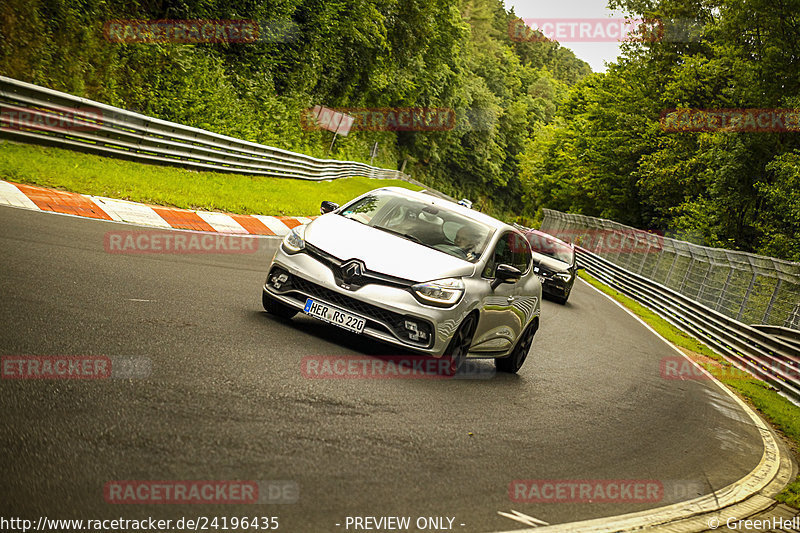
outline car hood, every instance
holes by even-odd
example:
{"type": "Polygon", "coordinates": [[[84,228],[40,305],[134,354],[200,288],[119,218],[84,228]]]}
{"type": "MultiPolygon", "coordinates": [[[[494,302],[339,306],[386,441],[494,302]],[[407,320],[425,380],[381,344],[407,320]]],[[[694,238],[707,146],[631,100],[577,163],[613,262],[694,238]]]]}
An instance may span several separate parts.
{"type": "Polygon", "coordinates": [[[351,259],[361,259],[368,270],[417,282],[422,282],[449,277],[472,276],[476,265],[466,261],[397,236],[368,226],[333,213],[319,217],[308,225],[305,234],[306,242],[344,261],[351,259]]]}
{"type": "Polygon", "coordinates": [[[562,261],[540,253],[534,252],[532,253],[534,264],[539,264],[552,271],[559,272],[564,272],[571,268],[569,264],[562,261]]]}

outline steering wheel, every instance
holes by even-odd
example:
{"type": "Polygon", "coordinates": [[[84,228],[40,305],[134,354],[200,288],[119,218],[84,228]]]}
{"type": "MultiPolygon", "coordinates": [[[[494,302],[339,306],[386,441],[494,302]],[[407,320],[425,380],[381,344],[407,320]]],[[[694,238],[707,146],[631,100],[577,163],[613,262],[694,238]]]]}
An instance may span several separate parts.
{"type": "Polygon", "coordinates": [[[459,247],[451,244],[444,243],[440,244],[437,244],[433,246],[436,249],[455,256],[466,260],[468,257],[467,253],[459,247]]]}

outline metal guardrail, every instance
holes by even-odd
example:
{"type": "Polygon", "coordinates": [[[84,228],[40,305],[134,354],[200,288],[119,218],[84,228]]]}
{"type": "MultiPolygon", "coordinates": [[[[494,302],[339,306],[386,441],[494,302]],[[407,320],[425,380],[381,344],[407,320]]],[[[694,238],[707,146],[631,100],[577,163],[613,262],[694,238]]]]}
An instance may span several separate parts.
{"type": "Polygon", "coordinates": [[[750,324],[765,324],[800,330],[800,263],[738,251],[702,246],[640,230],[608,220],[576,214],[571,214],[545,209],[542,230],[581,246],[617,265],[670,288],[739,322],[750,324]]]}
{"type": "MultiPolygon", "coordinates": [[[[800,335],[796,330],[765,325],[750,326],[722,312],[713,300],[694,298],[683,291],[685,282],[678,287],[671,287],[647,275],[657,271],[665,250],[669,250],[676,256],[670,259],[673,270],[680,250],[696,246],[671,239],[667,239],[609,221],[545,209],[541,230],[573,243],[588,236],[592,249],[576,245],[579,263],[595,278],[647,307],[676,327],[703,341],[737,367],[770,384],[795,402],[800,404],[800,346],[790,338],[800,335]],[[774,330],[780,330],[783,336],[776,335],[774,330]],[[650,260],[650,269],[645,267],[650,260]]],[[[780,264],[780,272],[773,275],[777,279],[793,280],[792,276],[800,272],[793,270],[799,264],[755,256],[760,259],[770,259],[780,264]]],[[[714,252],[751,255],[733,251],[708,249],[707,256],[713,256],[714,252]]],[[[772,293],[770,301],[774,306],[777,288],[772,293]]],[[[710,263],[705,271],[720,265],[710,263]]],[[[729,282],[732,274],[726,273],[729,282]]]]}
{"type": "Polygon", "coordinates": [[[0,76],[0,138],[29,143],[41,144],[149,163],[177,165],[194,169],[309,180],[325,180],[356,176],[383,179],[399,179],[426,187],[399,171],[374,167],[361,162],[321,159],[243,140],[143,115],[76,96],[0,76]]]}
{"type": "Polygon", "coordinates": [[[791,398],[796,402],[800,402],[800,348],[750,326],[732,319],[661,284],[629,271],[582,248],[576,246],[579,262],[590,274],[611,287],[651,309],[673,325],[702,340],[738,367],[765,381],[791,398]]]}
{"type": "Polygon", "coordinates": [[[782,341],[793,345],[800,349],[800,331],[792,329],[769,325],[759,324],[752,324],[752,327],[777,338],[782,341]]]}

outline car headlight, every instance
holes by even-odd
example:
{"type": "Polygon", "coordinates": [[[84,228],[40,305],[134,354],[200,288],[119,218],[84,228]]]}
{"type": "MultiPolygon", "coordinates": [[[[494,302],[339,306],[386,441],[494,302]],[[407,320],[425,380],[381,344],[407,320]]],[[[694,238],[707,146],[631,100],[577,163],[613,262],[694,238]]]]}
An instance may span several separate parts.
{"type": "Polygon", "coordinates": [[[565,282],[569,282],[572,278],[572,274],[568,272],[567,273],[559,272],[560,273],[555,273],[555,277],[565,282]]]}
{"type": "Polygon", "coordinates": [[[420,302],[431,305],[443,307],[450,307],[456,304],[462,298],[464,291],[464,282],[459,278],[447,278],[413,285],[411,288],[414,294],[420,302]]]}
{"type": "Polygon", "coordinates": [[[291,231],[287,234],[282,243],[284,251],[289,254],[294,254],[302,251],[305,247],[304,235],[306,227],[304,224],[291,229],[291,231]]]}

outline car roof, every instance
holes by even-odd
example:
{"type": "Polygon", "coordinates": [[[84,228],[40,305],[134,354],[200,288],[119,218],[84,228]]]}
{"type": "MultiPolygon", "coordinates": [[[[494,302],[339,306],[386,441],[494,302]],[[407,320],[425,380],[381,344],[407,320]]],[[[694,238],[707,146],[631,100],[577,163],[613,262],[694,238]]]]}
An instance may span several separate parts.
{"type": "Polygon", "coordinates": [[[541,231],[542,230],[531,229],[525,234],[527,235],[534,234],[564,245],[568,247],[573,247],[574,249],[574,244],[566,242],[548,233],[541,231]]]}
{"type": "Polygon", "coordinates": [[[515,228],[495,218],[476,210],[465,207],[449,200],[438,197],[424,191],[415,191],[401,187],[384,187],[376,190],[390,191],[408,197],[420,200],[458,213],[487,225],[495,229],[509,229],[521,233],[515,228]]]}

